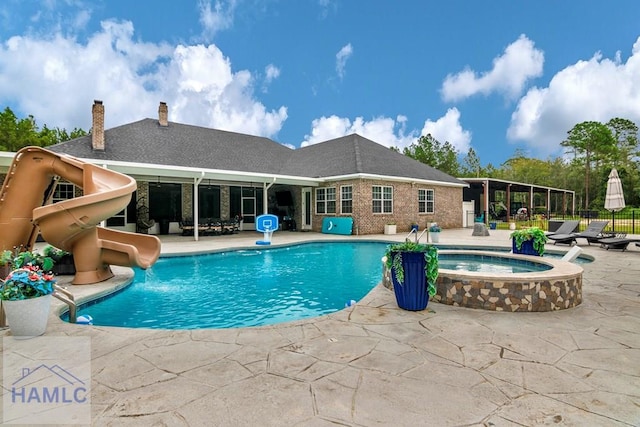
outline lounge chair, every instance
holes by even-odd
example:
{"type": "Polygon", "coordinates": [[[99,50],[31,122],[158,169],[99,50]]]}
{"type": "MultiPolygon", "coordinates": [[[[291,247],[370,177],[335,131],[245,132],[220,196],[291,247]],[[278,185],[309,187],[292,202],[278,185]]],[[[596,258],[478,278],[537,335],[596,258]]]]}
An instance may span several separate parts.
{"type": "Polygon", "coordinates": [[[604,228],[608,225],[609,221],[606,221],[594,221],[590,222],[586,230],[579,233],[555,234],[547,235],[548,239],[554,241],[554,245],[557,243],[562,243],[572,245],[573,243],[577,243],[577,238],[585,238],[590,246],[591,243],[597,243],[601,239],[613,236],[607,233],[603,233],[604,228]]]}
{"type": "Polygon", "coordinates": [[[606,250],[613,249],[619,249],[623,251],[627,249],[629,244],[636,242],[636,246],[640,246],[640,238],[615,237],[611,237],[607,238],[603,238],[598,241],[602,247],[606,248],[606,250]]]}
{"type": "Polygon", "coordinates": [[[572,234],[574,231],[578,226],[580,221],[576,220],[567,220],[562,223],[556,231],[550,232],[548,232],[544,233],[548,236],[556,234],[572,234]]]}

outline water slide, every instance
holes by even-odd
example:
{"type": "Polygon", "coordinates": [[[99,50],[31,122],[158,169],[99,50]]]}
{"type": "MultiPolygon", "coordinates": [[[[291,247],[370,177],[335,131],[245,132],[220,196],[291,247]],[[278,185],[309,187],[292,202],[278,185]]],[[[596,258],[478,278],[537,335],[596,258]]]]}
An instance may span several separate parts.
{"type": "Polygon", "coordinates": [[[11,249],[20,245],[31,251],[39,232],[46,242],[56,247],[73,253],[76,271],[72,284],[89,284],[101,282],[113,276],[110,265],[147,268],[154,264],[160,253],[160,241],[156,236],[107,229],[97,225],[126,208],[137,186],[134,179],[123,174],[87,163],[73,157],[60,154],[38,147],[25,147],[17,153],[7,174],[0,195],[0,250],[11,249]],[[82,196],[53,204],[49,203],[59,177],[83,188],[82,196]]]}

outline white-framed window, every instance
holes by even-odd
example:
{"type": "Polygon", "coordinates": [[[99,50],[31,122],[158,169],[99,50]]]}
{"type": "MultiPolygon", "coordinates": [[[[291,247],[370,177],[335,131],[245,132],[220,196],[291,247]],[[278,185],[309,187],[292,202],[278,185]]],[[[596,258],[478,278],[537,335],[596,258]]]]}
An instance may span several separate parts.
{"type": "Polygon", "coordinates": [[[423,213],[434,214],[434,196],[435,194],[433,189],[418,189],[418,212],[423,213]]]}
{"type": "Polygon", "coordinates": [[[71,183],[65,182],[58,182],[52,198],[52,202],[55,203],[71,199],[75,197],[75,185],[71,183]]]}
{"type": "Polygon", "coordinates": [[[327,187],[325,188],[316,188],[316,214],[336,214],[336,189],[332,187],[327,187]]]}
{"type": "Polygon", "coordinates": [[[126,209],[124,209],[113,216],[107,219],[106,224],[107,222],[107,226],[114,227],[124,227],[126,224],[126,209]]]}
{"type": "Polygon", "coordinates": [[[372,186],[372,211],[375,215],[375,213],[393,213],[393,186],[377,186],[372,186]]]}
{"type": "Polygon", "coordinates": [[[350,185],[341,186],[341,214],[353,214],[353,187],[350,185]]]}

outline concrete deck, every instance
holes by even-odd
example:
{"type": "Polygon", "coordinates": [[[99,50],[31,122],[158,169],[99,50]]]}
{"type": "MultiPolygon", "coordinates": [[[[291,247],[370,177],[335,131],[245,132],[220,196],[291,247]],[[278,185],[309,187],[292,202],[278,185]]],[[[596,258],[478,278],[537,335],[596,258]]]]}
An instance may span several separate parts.
{"type": "MultiPolygon", "coordinates": [[[[537,426],[541,425],[638,426],[640,422],[640,250],[636,245],[622,253],[580,243],[585,253],[595,256],[595,262],[584,265],[583,302],[578,308],[546,313],[506,313],[453,307],[432,302],[424,312],[409,312],[398,309],[392,292],[380,285],[354,307],[315,319],[258,328],[189,331],[130,329],[66,324],[52,314],[46,335],[90,336],[92,344],[92,424],[98,426],[336,426],[537,426]]],[[[163,253],[190,253],[230,247],[254,246],[260,234],[248,231],[235,236],[204,237],[198,242],[178,236],[163,236],[163,253]]],[[[472,229],[443,230],[440,243],[509,246],[509,231],[491,230],[490,236],[472,237],[472,229]]],[[[70,287],[80,298],[126,280],[127,269],[117,269],[121,276],[108,284],[70,287]]],[[[312,233],[276,232],[273,243],[336,237],[312,233]]],[[[379,238],[402,240],[404,235],[351,237],[368,239],[379,238]]],[[[548,244],[548,250],[569,250],[568,246],[548,244]]]]}

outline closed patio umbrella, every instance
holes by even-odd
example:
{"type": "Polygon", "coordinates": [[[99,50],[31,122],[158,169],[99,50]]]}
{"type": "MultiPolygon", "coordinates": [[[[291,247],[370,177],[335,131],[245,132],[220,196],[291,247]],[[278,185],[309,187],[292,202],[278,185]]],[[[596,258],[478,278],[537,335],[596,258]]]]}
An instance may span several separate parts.
{"type": "Polygon", "coordinates": [[[608,178],[606,195],[604,208],[612,212],[613,222],[612,227],[615,232],[615,212],[622,210],[625,206],[625,200],[622,185],[616,169],[614,167],[610,173],[608,178]]]}

